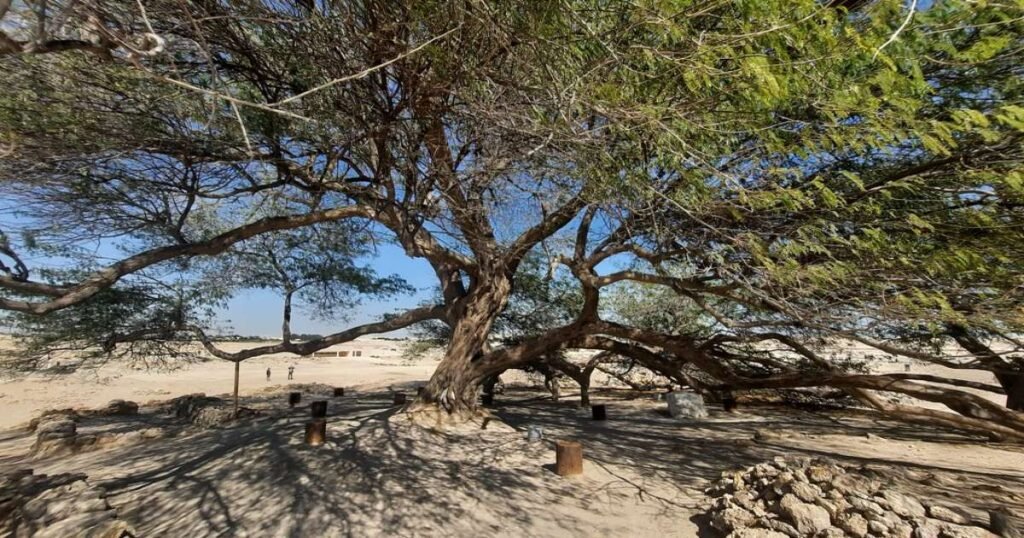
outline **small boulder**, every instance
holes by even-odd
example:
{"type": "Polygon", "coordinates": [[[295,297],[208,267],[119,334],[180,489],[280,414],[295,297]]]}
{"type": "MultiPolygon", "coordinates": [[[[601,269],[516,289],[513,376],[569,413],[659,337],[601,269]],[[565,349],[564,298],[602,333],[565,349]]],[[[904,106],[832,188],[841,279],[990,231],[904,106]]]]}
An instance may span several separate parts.
{"type": "Polygon", "coordinates": [[[970,523],[971,519],[965,515],[959,512],[941,505],[930,505],[927,511],[929,516],[934,519],[945,522],[956,524],[965,525],[970,523]]]}
{"type": "Polygon", "coordinates": [[[670,415],[675,418],[694,419],[699,419],[706,418],[708,414],[703,398],[700,394],[680,391],[675,391],[667,395],[668,410],[670,415]]]}
{"type": "Polygon", "coordinates": [[[837,526],[842,529],[851,536],[858,538],[862,538],[866,536],[868,532],[868,521],[862,516],[854,511],[840,516],[837,520],[837,526]]]}
{"type": "Polygon", "coordinates": [[[829,483],[833,478],[834,472],[826,465],[813,465],[808,467],[806,471],[808,479],[812,482],[819,483],[829,483]]]}
{"type": "Polygon", "coordinates": [[[794,482],[791,486],[791,492],[795,495],[802,501],[810,503],[814,503],[821,499],[822,493],[820,488],[816,485],[804,482],[794,482]]]}
{"type": "Polygon", "coordinates": [[[765,519],[759,521],[760,526],[779,532],[791,538],[802,538],[801,533],[793,526],[783,521],[776,519],[765,519]]]}
{"type": "Polygon", "coordinates": [[[849,496],[848,500],[852,508],[866,515],[872,514],[876,516],[882,516],[886,511],[878,504],[872,501],[866,500],[862,498],[854,496],[849,496]]]}
{"type": "Polygon", "coordinates": [[[923,518],[926,514],[925,508],[918,501],[913,498],[894,491],[884,491],[881,496],[888,504],[890,510],[900,516],[906,518],[923,518]]]}
{"type": "Polygon", "coordinates": [[[940,534],[941,528],[938,522],[934,520],[923,520],[918,522],[913,534],[913,538],[939,538],[940,534]]]}
{"type": "Polygon", "coordinates": [[[118,399],[116,399],[109,402],[103,410],[104,414],[111,415],[134,415],[138,413],[139,405],[135,402],[118,399]]]}
{"type": "Polygon", "coordinates": [[[846,534],[841,529],[834,527],[829,527],[821,532],[816,536],[819,538],[845,538],[846,534]]]}
{"type": "Polygon", "coordinates": [[[787,494],[780,500],[780,508],[783,514],[802,534],[813,535],[832,525],[828,512],[822,507],[800,501],[795,495],[787,494]]]}
{"type": "Polygon", "coordinates": [[[711,518],[711,525],[721,531],[726,532],[750,526],[756,521],[756,517],[750,512],[737,506],[734,506],[714,513],[711,518]]]}

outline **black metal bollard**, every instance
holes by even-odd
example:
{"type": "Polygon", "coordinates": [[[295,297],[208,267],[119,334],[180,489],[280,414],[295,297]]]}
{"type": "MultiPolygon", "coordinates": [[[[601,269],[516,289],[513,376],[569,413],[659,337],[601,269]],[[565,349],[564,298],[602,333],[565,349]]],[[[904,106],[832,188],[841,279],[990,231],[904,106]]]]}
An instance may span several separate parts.
{"type": "Polygon", "coordinates": [[[607,412],[606,405],[603,404],[591,405],[592,413],[592,420],[602,421],[607,419],[607,412]]]}
{"type": "Polygon", "coordinates": [[[290,392],[288,402],[290,407],[293,407],[301,402],[301,392],[290,392]]]}

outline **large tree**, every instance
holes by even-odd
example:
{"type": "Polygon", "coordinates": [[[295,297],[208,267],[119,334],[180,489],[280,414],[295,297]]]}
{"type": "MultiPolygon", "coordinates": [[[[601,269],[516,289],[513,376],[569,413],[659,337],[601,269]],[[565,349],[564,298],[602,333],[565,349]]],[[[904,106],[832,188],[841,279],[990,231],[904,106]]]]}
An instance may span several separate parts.
{"type": "Polygon", "coordinates": [[[454,413],[473,408],[477,386],[505,369],[528,365],[574,346],[628,355],[669,376],[697,367],[724,387],[833,385],[886,412],[1021,438],[1022,414],[953,388],[956,381],[848,374],[823,343],[848,337],[886,352],[996,372],[1016,408],[1021,366],[992,336],[1013,342],[1018,331],[1021,156],[1021,9],[1009,5],[949,0],[923,7],[898,1],[830,2],[780,0],[751,2],[373,2],[277,3],[147,2],[145,10],[76,8],[66,19],[112,27],[99,55],[50,45],[49,31],[84,32],[83,28],[27,24],[6,58],[0,115],[11,150],[0,163],[4,190],[23,210],[22,221],[7,221],[0,308],[33,316],[80,308],[171,263],[246,251],[261,235],[346,220],[368,228],[429,263],[438,280],[438,302],[302,344],[284,343],[278,350],[305,353],[361,335],[433,320],[447,327],[446,353],[420,399],[454,413]],[[498,347],[489,345],[515,291],[539,284],[517,280],[535,272],[533,258],[545,260],[574,281],[574,306],[498,347]],[[49,245],[101,240],[129,250],[125,258],[77,279],[35,278],[20,258],[16,228],[34,228],[33,241],[49,245]],[[608,315],[600,301],[609,289],[627,282],[662,287],[703,319],[680,327],[636,326],[608,315]],[[956,414],[887,403],[874,391],[894,391],[948,405],[956,414]],[[955,341],[976,356],[967,364],[934,342],[955,341]],[[208,226],[226,215],[207,206],[253,216],[230,226],[208,226]]]}

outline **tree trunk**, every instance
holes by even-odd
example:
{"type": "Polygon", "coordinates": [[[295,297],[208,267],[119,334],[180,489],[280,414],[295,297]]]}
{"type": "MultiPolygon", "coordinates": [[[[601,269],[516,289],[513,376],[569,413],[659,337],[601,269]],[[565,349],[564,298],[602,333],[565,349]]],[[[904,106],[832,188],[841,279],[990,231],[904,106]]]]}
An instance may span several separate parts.
{"type": "Polygon", "coordinates": [[[590,380],[589,376],[583,376],[578,382],[580,389],[580,405],[583,409],[590,405],[589,392],[590,384],[590,380]]]}
{"type": "Polygon", "coordinates": [[[1024,411],[1024,374],[1002,374],[997,377],[1007,394],[1006,407],[1011,410],[1018,411],[1024,411]]]}
{"type": "Polygon", "coordinates": [[[469,293],[453,329],[450,341],[445,354],[419,398],[421,403],[438,405],[450,414],[454,414],[474,410],[477,405],[476,397],[477,387],[484,379],[498,372],[481,361],[491,328],[495,320],[506,304],[511,290],[511,281],[502,273],[497,275],[493,273],[480,275],[480,280],[487,283],[469,293]]]}
{"type": "Polygon", "coordinates": [[[556,402],[560,400],[560,388],[557,376],[554,372],[549,370],[545,372],[545,379],[544,383],[546,388],[548,389],[552,396],[552,400],[556,402]]]}
{"type": "Polygon", "coordinates": [[[239,385],[240,365],[240,361],[236,361],[234,365],[234,388],[233,392],[234,402],[234,413],[237,417],[239,409],[239,385]]]}

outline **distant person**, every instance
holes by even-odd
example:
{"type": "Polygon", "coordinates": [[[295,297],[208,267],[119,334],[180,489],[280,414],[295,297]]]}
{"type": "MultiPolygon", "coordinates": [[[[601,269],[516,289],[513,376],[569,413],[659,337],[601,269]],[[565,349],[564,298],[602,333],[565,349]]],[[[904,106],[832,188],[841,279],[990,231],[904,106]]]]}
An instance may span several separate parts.
{"type": "Polygon", "coordinates": [[[268,383],[271,379],[271,369],[268,367],[266,371],[266,377],[268,383]]]}
{"type": "Polygon", "coordinates": [[[289,366],[288,371],[287,380],[292,380],[293,379],[293,375],[295,368],[294,366],[289,366]]]}

